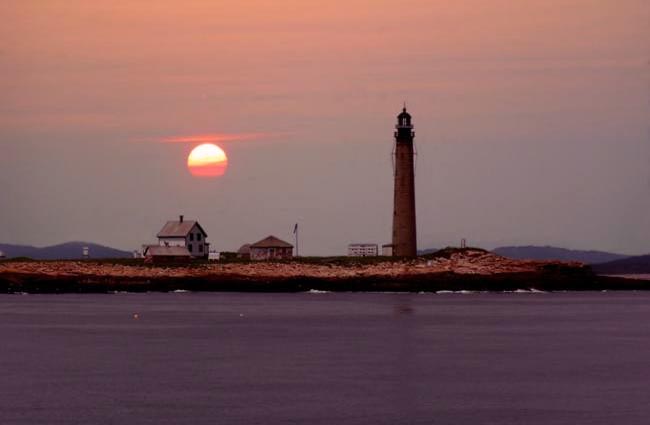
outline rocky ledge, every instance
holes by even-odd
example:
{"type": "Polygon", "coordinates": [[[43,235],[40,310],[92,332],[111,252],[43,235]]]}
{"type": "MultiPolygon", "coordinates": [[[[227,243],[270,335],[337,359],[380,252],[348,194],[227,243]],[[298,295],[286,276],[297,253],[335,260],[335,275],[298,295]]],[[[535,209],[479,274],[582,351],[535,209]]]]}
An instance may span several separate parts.
{"type": "Polygon", "coordinates": [[[6,293],[19,292],[40,293],[128,291],[132,292],[185,290],[196,291],[227,291],[294,292],[312,290],[343,291],[457,291],[461,290],[482,291],[513,291],[519,289],[529,289],[545,291],[570,290],[635,290],[650,289],[650,282],[595,275],[589,267],[579,263],[511,260],[479,249],[446,249],[431,255],[412,260],[397,261],[388,259],[367,262],[353,259],[313,260],[304,259],[286,262],[201,263],[180,265],[146,265],[133,262],[53,261],[5,261],[0,264],[0,291],[6,293]]]}

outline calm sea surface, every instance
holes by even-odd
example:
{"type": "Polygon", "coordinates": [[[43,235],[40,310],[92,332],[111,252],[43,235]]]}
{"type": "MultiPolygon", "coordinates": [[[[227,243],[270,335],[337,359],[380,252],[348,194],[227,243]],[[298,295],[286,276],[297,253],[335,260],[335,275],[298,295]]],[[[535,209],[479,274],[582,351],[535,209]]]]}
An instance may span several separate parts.
{"type": "Polygon", "coordinates": [[[650,424],[650,293],[603,293],[507,294],[249,294],[197,293],[86,295],[0,295],[0,424],[550,424],[650,424]]]}

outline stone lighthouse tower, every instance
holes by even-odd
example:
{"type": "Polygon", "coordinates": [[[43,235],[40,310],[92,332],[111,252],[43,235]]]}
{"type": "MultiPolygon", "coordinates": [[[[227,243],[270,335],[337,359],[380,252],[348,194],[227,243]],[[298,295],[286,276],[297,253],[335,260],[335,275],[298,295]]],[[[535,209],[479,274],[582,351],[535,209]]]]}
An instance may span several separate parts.
{"type": "Polygon", "coordinates": [[[394,207],[392,240],[394,256],[413,257],[417,255],[416,232],[415,194],[414,179],[414,151],[413,140],[415,135],[411,121],[411,116],[404,107],[403,111],[398,115],[395,135],[394,162],[394,207]]]}

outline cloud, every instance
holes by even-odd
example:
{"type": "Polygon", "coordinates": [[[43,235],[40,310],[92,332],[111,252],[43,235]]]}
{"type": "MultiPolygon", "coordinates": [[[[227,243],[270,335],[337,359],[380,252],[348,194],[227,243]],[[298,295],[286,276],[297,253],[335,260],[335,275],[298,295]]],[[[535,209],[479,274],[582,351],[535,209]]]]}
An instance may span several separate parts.
{"type": "Polygon", "coordinates": [[[259,132],[257,133],[211,133],[187,135],[181,135],[165,137],[157,141],[165,143],[218,143],[238,141],[244,141],[268,139],[284,135],[284,133],[271,133],[259,132]]]}

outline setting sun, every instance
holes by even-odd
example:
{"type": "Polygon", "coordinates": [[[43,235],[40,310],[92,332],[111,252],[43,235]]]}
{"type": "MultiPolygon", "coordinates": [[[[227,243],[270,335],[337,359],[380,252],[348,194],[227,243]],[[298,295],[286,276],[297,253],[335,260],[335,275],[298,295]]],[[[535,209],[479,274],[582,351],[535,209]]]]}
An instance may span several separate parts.
{"type": "Polygon", "coordinates": [[[189,155],[187,161],[187,165],[189,170],[193,176],[202,177],[217,177],[225,174],[228,164],[228,160],[224,151],[217,145],[209,143],[205,143],[194,148],[189,155]]]}

